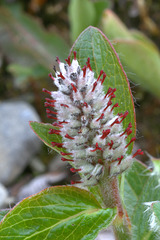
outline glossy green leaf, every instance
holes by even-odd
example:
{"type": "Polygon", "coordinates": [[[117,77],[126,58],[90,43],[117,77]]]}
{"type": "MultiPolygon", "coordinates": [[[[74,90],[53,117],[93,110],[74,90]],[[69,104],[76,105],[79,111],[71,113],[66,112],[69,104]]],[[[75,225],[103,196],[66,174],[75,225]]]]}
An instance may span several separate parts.
{"type": "MultiPolygon", "coordinates": [[[[107,92],[109,87],[115,88],[118,90],[115,92],[116,98],[113,99],[113,103],[119,102],[119,107],[115,109],[116,113],[120,112],[124,113],[126,111],[130,112],[127,117],[123,122],[124,129],[127,127],[129,122],[131,122],[133,127],[133,131],[131,135],[127,139],[128,142],[135,134],[135,121],[134,108],[132,96],[130,89],[128,80],[118,57],[113,47],[109,41],[103,33],[98,29],[93,27],[89,27],[83,32],[81,34],[78,38],[73,46],[71,52],[72,56],[73,51],[77,51],[77,58],[82,68],[86,64],[87,58],[90,57],[91,67],[94,72],[96,77],[100,74],[100,70],[104,70],[107,76],[104,82],[104,91],[107,92]]],[[[129,148],[129,154],[132,150],[132,144],[129,148]]]]}
{"type": "Polygon", "coordinates": [[[75,187],[65,186],[59,186],[46,189],[39,193],[30,197],[25,199],[13,208],[8,214],[3,221],[0,226],[0,239],[6,240],[29,239],[40,240],[38,239],[49,240],[59,240],[63,239],[70,240],[90,240],[95,239],[97,235],[100,230],[109,226],[115,217],[116,213],[116,209],[102,209],[101,207],[92,194],[85,190],[80,189],[75,187]]]}
{"type": "Polygon", "coordinates": [[[106,10],[103,16],[102,25],[102,29],[107,36],[108,36],[110,40],[114,40],[115,45],[114,46],[117,52],[118,53],[128,75],[128,77],[158,97],[160,96],[160,55],[159,51],[153,42],[144,35],[136,31],[129,31],[125,25],[121,21],[111,10],[106,10]]]}
{"type": "Polygon", "coordinates": [[[4,217],[9,211],[10,210],[0,210],[0,222],[4,217]]]}
{"type": "MultiPolygon", "coordinates": [[[[32,122],[31,120],[30,125],[32,129],[39,138],[49,147],[56,151],[60,154],[60,152],[66,152],[63,148],[53,147],[51,143],[51,142],[62,143],[62,137],[60,135],[54,134],[49,134],[50,129],[53,129],[58,130],[59,128],[52,125],[53,124],[48,124],[36,122],[32,122]]],[[[65,157],[69,159],[69,156],[67,156],[65,157]]]]}
{"type": "Polygon", "coordinates": [[[95,20],[96,14],[93,2],[92,2],[89,0],[70,0],[69,7],[69,14],[71,29],[71,37],[72,41],[75,41],[76,39],[83,30],[90,25],[94,25],[93,24],[95,20]]]}
{"type": "MultiPolygon", "coordinates": [[[[67,57],[69,50],[68,46],[64,40],[60,37],[52,33],[46,31],[35,19],[23,12],[23,11],[18,5],[14,4],[7,4],[7,6],[0,6],[0,44],[2,52],[7,55],[8,58],[15,63],[21,64],[22,66],[31,67],[41,66],[47,70],[55,64],[55,60],[56,56],[62,57],[63,58],[67,57]]],[[[34,72],[30,75],[34,74],[34,72]]]]}
{"type": "Polygon", "coordinates": [[[156,232],[151,230],[150,225],[150,214],[148,210],[147,212],[147,207],[146,203],[149,202],[160,200],[160,188],[157,177],[152,175],[150,171],[143,165],[139,162],[135,161],[131,170],[127,172],[124,178],[123,195],[123,200],[128,214],[132,225],[132,230],[133,240],[141,239],[150,240],[158,240],[157,237],[156,232]]]}

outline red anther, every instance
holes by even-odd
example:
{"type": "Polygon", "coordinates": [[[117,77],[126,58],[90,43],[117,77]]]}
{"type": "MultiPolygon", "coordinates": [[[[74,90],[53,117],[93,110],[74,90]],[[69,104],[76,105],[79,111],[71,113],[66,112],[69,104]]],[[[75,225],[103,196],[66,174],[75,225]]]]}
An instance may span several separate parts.
{"type": "Polygon", "coordinates": [[[65,121],[59,121],[59,124],[67,124],[68,122],[64,120],[65,121]]]}
{"type": "Polygon", "coordinates": [[[104,117],[104,113],[100,114],[102,115],[95,121],[98,121],[104,117]]]}
{"type": "Polygon", "coordinates": [[[110,86],[109,88],[106,95],[107,95],[112,92],[112,88],[110,86]]]}
{"type": "Polygon", "coordinates": [[[58,113],[53,111],[49,109],[46,109],[46,113],[50,114],[54,114],[57,115],[58,113]]]}
{"type": "Polygon", "coordinates": [[[67,59],[65,59],[65,60],[70,67],[71,65],[70,57],[69,55],[67,59]]]}
{"type": "Polygon", "coordinates": [[[60,60],[59,57],[56,57],[56,62],[57,60],[58,64],[60,64],[60,60]]]}
{"type": "Polygon", "coordinates": [[[73,155],[73,153],[67,153],[61,152],[61,155],[64,156],[73,155]]]}
{"type": "Polygon", "coordinates": [[[96,143],[95,148],[95,149],[89,151],[94,152],[97,150],[101,150],[100,151],[103,149],[98,146],[98,143],[96,143]]]}
{"type": "Polygon", "coordinates": [[[119,124],[120,122],[117,117],[114,122],[110,125],[111,127],[115,124],[119,124]]]}
{"type": "Polygon", "coordinates": [[[77,172],[81,171],[81,169],[70,168],[70,171],[74,173],[77,172]]]}
{"type": "Polygon", "coordinates": [[[97,79],[98,82],[103,73],[105,74],[103,70],[101,70],[99,75],[97,79]]]}
{"type": "Polygon", "coordinates": [[[141,149],[139,149],[136,151],[137,152],[133,154],[132,158],[136,157],[138,155],[143,155],[144,154],[142,150],[141,152],[141,149]]]}
{"type": "Polygon", "coordinates": [[[112,105],[112,101],[110,100],[109,100],[106,107],[103,111],[103,112],[106,111],[107,108],[111,105],[112,105]]]}
{"type": "Polygon", "coordinates": [[[46,107],[54,107],[56,106],[52,103],[45,102],[44,105],[46,107]]]}
{"type": "Polygon", "coordinates": [[[119,158],[117,158],[118,164],[119,166],[121,162],[124,157],[123,155],[119,158]]]}
{"type": "Polygon", "coordinates": [[[133,128],[132,127],[131,121],[128,125],[129,128],[133,128]]]}
{"type": "Polygon", "coordinates": [[[110,97],[110,101],[111,100],[116,97],[114,93],[112,93],[110,97]]]}
{"type": "Polygon", "coordinates": [[[55,134],[60,135],[60,132],[62,131],[54,129],[49,129],[51,130],[47,133],[51,134],[55,134]]]}
{"type": "Polygon", "coordinates": [[[74,184],[82,183],[82,181],[71,181],[72,186],[74,184]]]}
{"type": "Polygon", "coordinates": [[[61,71],[60,74],[57,76],[64,80],[66,78],[62,75],[61,71]]]}
{"type": "Polygon", "coordinates": [[[71,85],[73,89],[73,90],[76,94],[77,90],[77,88],[76,87],[72,82],[71,85]]]}
{"type": "Polygon", "coordinates": [[[132,129],[129,129],[127,132],[128,137],[132,132],[132,129]]]}
{"type": "Polygon", "coordinates": [[[82,69],[83,73],[83,77],[85,77],[86,73],[87,66],[86,68],[85,64],[84,67],[82,69]]]}
{"type": "Polygon", "coordinates": [[[58,118],[57,117],[53,117],[52,115],[47,114],[47,117],[51,119],[58,120],[58,118]]]}
{"type": "Polygon", "coordinates": [[[76,60],[76,56],[77,52],[75,51],[73,51],[74,56],[74,60],[76,60]]]}
{"type": "Polygon", "coordinates": [[[88,56],[87,63],[86,61],[87,66],[90,70],[91,72],[92,70],[90,63],[90,58],[88,56]]]}
{"type": "Polygon", "coordinates": [[[110,133],[110,129],[106,129],[108,130],[103,130],[103,133],[101,137],[99,138],[103,139],[106,138],[109,133],[110,133]]]}
{"type": "Polygon", "coordinates": [[[54,147],[55,146],[61,148],[63,147],[63,143],[61,143],[51,142],[52,146],[54,147]]]}
{"type": "Polygon", "coordinates": [[[104,71],[103,76],[103,77],[101,81],[101,83],[102,85],[106,77],[106,73],[104,71]]]}
{"type": "Polygon", "coordinates": [[[85,101],[83,104],[87,109],[88,105],[85,101]]]}
{"type": "Polygon", "coordinates": [[[124,147],[126,148],[134,141],[137,139],[134,137],[130,140],[130,142],[124,147]]]}
{"type": "Polygon", "coordinates": [[[111,89],[111,91],[108,95],[108,97],[112,95],[116,90],[116,88],[112,88],[114,89],[111,89]]]}
{"type": "Polygon", "coordinates": [[[129,112],[127,111],[123,114],[122,114],[121,118],[122,116],[122,118],[120,122],[120,123],[125,119],[129,112]]]}
{"type": "Polygon", "coordinates": [[[44,99],[48,102],[52,102],[50,103],[54,102],[52,103],[56,102],[56,100],[48,98],[46,98],[44,99]]]}
{"type": "Polygon", "coordinates": [[[121,113],[116,114],[120,117],[122,117],[124,115],[121,113]]]}
{"type": "Polygon", "coordinates": [[[65,138],[72,139],[73,141],[74,137],[69,136],[71,135],[66,134],[65,137],[65,138]]]}
{"type": "Polygon", "coordinates": [[[115,107],[119,107],[118,103],[116,103],[116,105],[115,103],[111,109],[111,112],[115,107]]]}
{"type": "Polygon", "coordinates": [[[113,140],[110,141],[112,142],[107,144],[107,146],[108,144],[110,151],[113,145],[113,140]]]}
{"type": "Polygon", "coordinates": [[[59,104],[64,107],[68,108],[70,107],[66,104],[59,104]]]}
{"type": "Polygon", "coordinates": [[[97,85],[97,82],[98,81],[94,82],[92,90],[92,93],[94,91],[97,85]]]}
{"type": "Polygon", "coordinates": [[[55,79],[52,74],[53,73],[49,73],[48,75],[54,82],[55,79]]]}
{"type": "Polygon", "coordinates": [[[63,157],[60,159],[63,161],[73,162],[75,161],[71,159],[67,159],[63,157]]]}
{"type": "Polygon", "coordinates": [[[50,95],[51,95],[51,91],[46,90],[48,89],[43,88],[42,91],[48,93],[50,95]]]}

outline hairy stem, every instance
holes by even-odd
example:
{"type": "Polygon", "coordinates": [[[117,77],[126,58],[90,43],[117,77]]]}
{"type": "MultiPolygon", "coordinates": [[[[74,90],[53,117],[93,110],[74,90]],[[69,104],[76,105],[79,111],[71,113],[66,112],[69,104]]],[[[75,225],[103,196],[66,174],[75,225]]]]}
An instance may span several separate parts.
{"type": "Polygon", "coordinates": [[[119,192],[118,181],[116,176],[114,177],[108,177],[108,173],[109,169],[105,168],[104,170],[104,174],[100,182],[99,181],[99,186],[102,198],[105,205],[105,207],[111,208],[116,207],[118,211],[117,216],[113,223],[113,228],[115,236],[117,240],[127,240],[131,239],[130,231],[129,228],[129,224],[126,219],[126,218],[121,201],[119,192]]]}

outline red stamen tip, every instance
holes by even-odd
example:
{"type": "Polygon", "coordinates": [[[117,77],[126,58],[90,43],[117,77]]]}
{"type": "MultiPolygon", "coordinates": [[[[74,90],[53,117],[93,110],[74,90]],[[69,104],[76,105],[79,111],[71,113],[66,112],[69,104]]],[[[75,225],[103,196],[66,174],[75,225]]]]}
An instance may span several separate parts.
{"type": "Polygon", "coordinates": [[[73,51],[74,56],[74,60],[76,60],[76,56],[77,52],[75,51],[73,51]]]}
{"type": "Polygon", "coordinates": [[[55,79],[52,74],[53,73],[49,73],[48,75],[54,82],[55,79]]]}
{"type": "Polygon", "coordinates": [[[51,130],[47,133],[51,134],[55,134],[60,135],[60,132],[62,131],[54,129],[49,129],[51,130]]]}
{"type": "Polygon", "coordinates": [[[81,171],[81,169],[70,168],[70,171],[74,173],[77,172],[81,171]]]}
{"type": "Polygon", "coordinates": [[[72,186],[74,184],[82,183],[82,181],[71,181],[72,186]]]}
{"type": "Polygon", "coordinates": [[[109,149],[110,151],[113,145],[113,140],[110,141],[112,142],[107,144],[109,147],[109,149]]]}
{"type": "Polygon", "coordinates": [[[73,155],[73,153],[67,153],[61,152],[61,154],[62,156],[73,155]]]}
{"type": "Polygon", "coordinates": [[[106,73],[104,71],[103,76],[103,77],[101,81],[101,83],[102,85],[106,77],[106,73]]]}
{"type": "Polygon", "coordinates": [[[59,57],[56,57],[56,62],[57,60],[58,64],[60,64],[60,60],[59,57]]]}
{"type": "Polygon", "coordinates": [[[73,141],[74,137],[69,136],[71,135],[66,134],[65,137],[69,139],[72,139],[73,141]]]}
{"type": "Polygon", "coordinates": [[[103,135],[99,138],[103,139],[106,138],[109,133],[110,133],[110,129],[106,129],[108,130],[103,130],[103,135]]]}
{"type": "Polygon", "coordinates": [[[85,77],[86,73],[87,66],[86,68],[85,64],[84,67],[82,69],[83,73],[83,77],[85,77]]]}
{"type": "Polygon", "coordinates": [[[42,91],[48,93],[50,95],[51,95],[51,91],[48,90],[44,88],[43,87],[42,91]]]}
{"type": "Polygon", "coordinates": [[[59,104],[64,107],[68,108],[70,107],[66,104],[59,104]]]}
{"type": "Polygon", "coordinates": [[[119,166],[121,162],[124,157],[123,155],[119,158],[117,158],[118,164],[119,166]]]}
{"type": "Polygon", "coordinates": [[[57,76],[64,80],[66,78],[62,75],[61,71],[60,74],[57,76]]]}
{"type": "Polygon", "coordinates": [[[98,81],[94,82],[92,90],[92,93],[94,91],[97,85],[97,82],[98,81]]]}
{"type": "Polygon", "coordinates": [[[143,155],[144,153],[144,152],[140,150],[142,149],[139,149],[136,151],[137,152],[133,154],[132,158],[136,157],[138,155],[143,155]]]}
{"type": "Polygon", "coordinates": [[[65,59],[65,60],[70,67],[71,65],[70,57],[69,55],[67,59],[65,59]]]}
{"type": "Polygon", "coordinates": [[[63,147],[63,143],[61,143],[51,142],[52,146],[54,147],[55,146],[61,148],[63,147]]]}
{"type": "Polygon", "coordinates": [[[134,141],[137,139],[134,137],[130,140],[130,142],[124,147],[126,148],[134,141]]]}
{"type": "Polygon", "coordinates": [[[89,151],[94,152],[97,150],[101,150],[100,151],[103,149],[98,146],[98,143],[96,143],[95,148],[95,149],[89,151]]]}
{"type": "Polygon", "coordinates": [[[111,112],[115,107],[119,107],[118,103],[116,103],[116,105],[115,103],[111,109],[111,112]]]}
{"type": "Polygon", "coordinates": [[[87,63],[86,61],[87,66],[90,70],[91,72],[92,70],[90,63],[90,58],[88,56],[87,63]]]}
{"type": "Polygon", "coordinates": [[[77,90],[77,88],[76,87],[72,82],[71,85],[73,89],[73,90],[76,94],[77,90]]]}
{"type": "Polygon", "coordinates": [[[110,125],[111,127],[115,124],[119,124],[121,122],[117,119],[119,118],[115,119],[115,121],[110,125]]]}
{"type": "Polygon", "coordinates": [[[104,117],[104,113],[100,114],[102,115],[95,121],[98,121],[104,117]]]}
{"type": "Polygon", "coordinates": [[[74,162],[75,161],[71,159],[67,159],[63,157],[60,159],[65,162],[66,161],[70,162],[74,162]]]}

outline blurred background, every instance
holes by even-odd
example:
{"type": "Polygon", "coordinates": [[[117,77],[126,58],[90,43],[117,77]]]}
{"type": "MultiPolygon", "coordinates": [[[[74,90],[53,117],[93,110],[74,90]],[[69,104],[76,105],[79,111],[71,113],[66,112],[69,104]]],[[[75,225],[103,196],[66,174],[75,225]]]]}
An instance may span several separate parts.
{"type": "Polygon", "coordinates": [[[29,127],[29,121],[51,122],[46,117],[44,105],[46,94],[41,92],[43,87],[49,90],[55,89],[48,75],[56,64],[55,60],[57,55],[63,61],[68,56],[70,48],[77,37],[84,29],[90,25],[100,28],[110,40],[118,54],[129,79],[136,108],[137,128],[137,140],[134,148],[141,148],[146,154],[140,159],[148,164],[149,154],[160,159],[160,57],[159,53],[160,41],[160,2],[151,0],[55,0],[1,0],[0,3],[0,209],[14,206],[18,201],[47,187],[62,184],[69,184],[71,179],[75,180],[78,176],[70,173],[68,165],[61,161],[59,156],[53,151],[49,149],[42,143],[39,140],[29,127]]]}

